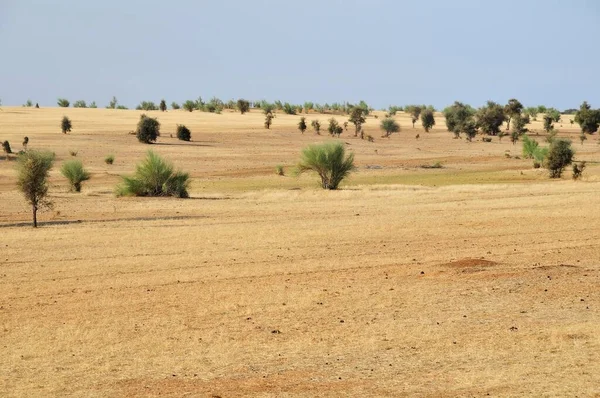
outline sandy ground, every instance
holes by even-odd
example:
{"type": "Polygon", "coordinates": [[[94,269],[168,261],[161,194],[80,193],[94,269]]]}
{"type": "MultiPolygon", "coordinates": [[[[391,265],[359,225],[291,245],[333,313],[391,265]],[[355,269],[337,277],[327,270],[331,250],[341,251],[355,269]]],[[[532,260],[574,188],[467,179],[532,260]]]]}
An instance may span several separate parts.
{"type": "MultiPolygon", "coordinates": [[[[600,396],[600,212],[599,148],[596,137],[575,145],[578,160],[589,161],[583,181],[572,182],[568,171],[561,181],[548,181],[545,171],[532,169],[530,160],[516,159],[521,150],[506,139],[489,143],[454,140],[439,116],[435,131],[413,130],[406,115],[397,116],[404,130],[390,139],[381,139],[377,119],[369,118],[366,132],[376,137],[373,144],[354,138],[350,128],[342,136],[360,168],[338,192],[321,191],[314,176],[291,177],[301,147],[332,138],[296,131],[299,116],[278,115],[270,132],[262,128],[262,114],[150,113],[162,122],[162,138],[150,147],[193,175],[192,199],[116,198],[112,192],[121,174],[130,173],[148,148],[130,135],[141,112],[98,109],[28,109],[3,107],[0,113],[0,138],[19,150],[23,136],[30,136],[30,148],[50,149],[58,154],[50,189],[55,210],[40,213],[41,228],[30,228],[30,210],[15,187],[14,161],[0,160],[0,395],[8,397],[57,396],[91,397],[380,396],[433,397],[458,396],[600,396]],[[93,174],[80,194],[71,194],[57,169],[73,150],[93,174]],[[169,137],[178,122],[191,128],[193,141],[186,144],[169,137]],[[73,119],[74,131],[64,136],[58,127],[63,113],[73,119]],[[107,153],[114,153],[117,161],[111,167],[102,162],[107,153]],[[285,165],[286,177],[274,175],[277,164],[285,165]],[[440,160],[444,169],[422,169],[440,160]]],[[[566,118],[560,134],[576,140],[577,134],[566,118]]],[[[308,115],[308,121],[318,117],[324,125],[328,115],[308,115]]]]}

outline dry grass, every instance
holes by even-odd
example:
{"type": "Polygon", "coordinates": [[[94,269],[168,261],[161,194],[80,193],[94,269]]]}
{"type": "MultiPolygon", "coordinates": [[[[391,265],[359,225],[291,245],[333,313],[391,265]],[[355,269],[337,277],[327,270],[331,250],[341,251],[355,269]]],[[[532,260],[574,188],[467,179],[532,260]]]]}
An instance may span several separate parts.
{"type": "MultiPolygon", "coordinates": [[[[504,150],[520,151],[509,143],[466,143],[439,129],[415,139],[408,120],[399,117],[404,133],[372,144],[344,135],[361,168],[341,192],[324,192],[311,177],[296,179],[273,175],[276,164],[292,165],[304,144],[329,139],[295,131],[296,117],[278,115],[272,131],[263,130],[261,114],[158,113],[164,134],[152,148],[193,174],[192,199],[117,198],[111,193],[120,173],[130,172],[147,148],[126,132],[135,128],[138,111],[68,110],[74,132],[63,136],[58,125],[65,110],[6,108],[0,116],[0,138],[18,143],[28,134],[31,148],[53,149],[59,157],[50,188],[56,211],[40,214],[41,229],[30,229],[28,208],[15,189],[13,163],[0,161],[0,334],[0,390],[5,397],[56,396],[207,396],[592,396],[600,394],[600,290],[599,169],[591,162],[583,182],[549,181],[527,161],[504,159],[504,150]],[[76,148],[93,177],[75,198],[57,172],[62,161],[69,159],[68,148],[76,148]],[[168,137],[178,122],[191,127],[193,142],[187,144],[168,137]],[[419,165],[443,161],[444,170],[422,170],[419,165]],[[115,165],[107,166],[103,160],[106,153],[116,153],[115,165]]],[[[581,160],[598,160],[598,146],[593,139],[578,148],[581,160]]],[[[369,119],[366,130],[377,137],[377,120],[369,119]]]]}

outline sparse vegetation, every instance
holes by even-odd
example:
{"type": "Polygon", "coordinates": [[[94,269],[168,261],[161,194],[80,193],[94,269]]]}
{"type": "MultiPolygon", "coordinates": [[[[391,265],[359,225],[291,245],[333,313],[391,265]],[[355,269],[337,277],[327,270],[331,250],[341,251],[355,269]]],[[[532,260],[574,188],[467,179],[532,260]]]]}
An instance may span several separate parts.
{"type": "Polygon", "coordinates": [[[276,168],[276,174],[280,176],[284,176],[284,169],[282,165],[277,165],[276,168]]]}
{"type": "Polygon", "coordinates": [[[539,144],[536,140],[532,139],[527,136],[523,136],[523,143],[522,154],[524,159],[533,159],[534,157],[535,152],[538,150],[539,144]]]}
{"type": "Polygon", "coordinates": [[[24,105],[23,103],[23,107],[32,107],[33,105],[32,101],[29,98],[24,105]]]}
{"type": "Polygon", "coordinates": [[[148,117],[144,114],[142,114],[138,123],[136,131],[136,136],[139,142],[149,144],[156,141],[160,134],[160,124],[157,119],[148,117]]]}
{"type": "Polygon", "coordinates": [[[242,115],[249,111],[250,109],[250,102],[244,99],[238,99],[236,105],[238,110],[239,110],[242,115]]]}
{"type": "Polygon", "coordinates": [[[78,151],[74,150],[69,150],[69,154],[73,157],[76,157],[78,153],[78,151]]]}
{"type": "Polygon", "coordinates": [[[61,173],[64,177],[68,179],[70,185],[71,191],[76,192],[80,192],[82,183],[90,179],[90,175],[88,171],[84,169],[82,162],[79,160],[71,160],[64,163],[61,168],[61,173]]]}
{"type": "Polygon", "coordinates": [[[117,99],[114,95],[106,108],[109,109],[117,109],[118,103],[117,99]]]}
{"type": "Polygon", "coordinates": [[[57,105],[60,107],[68,107],[70,106],[70,102],[67,99],[61,98],[60,97],[57,101],[57,105]]]}
{"type": "Polygon", "coordinates": [[[150,101],[143,101],[136,107],[136,111],[137,110],[151,111],[158,110],[158,108],[154,102],[150,101]]]}
{"type": "Polygon", "coordinates": [[[360,132],[361,136],[361,139],[364,138],[364,133],[362,129],[362,125],[366,122],[366,116],[369,110],[365,111],[364,107],[356,106],[352,108],[351,107],[349,120],[355,127],[355,138],[360,132]]]}
{"type": "Polygon", "coordinates": [[[64,135],[72,130],[72,123],[70,119],[66,116],[64,116],[61,121],[61,130],[64,135]]]}
{"type": "Polygon", "coordinates": [[[600,109],[593,110],[590,105],[585,101],[584,101],[575,115],[574,121],[580,125],[581,130],[583,134],[592,134],[598,131],[600,124],[600,109]]]}
{"type": "Polygon", "coordinates": [[[313,120],[311,123],[311,125],[317,135],[320,135],[320,130],[321,126],[319,120],[313,120]]]}
{"type": "Polygon", "coordinates": [[[176,110],[180,109],[180,105],[176,102],[172,102],[171,104],[171,108],[174,110],[176,110]]]}
{"type": "Polygon", "coordinates": [[[158,155],[151,151],[148,151],[147,156],[141,163],[137,165],[135,174],[131,177],[122,176],[122,183],[116,189],[117,196],[172,196],[180,198],[189,198],[188,189],[190,183],[188,174],[180,171],[174,171],[172,164],[164,160],[158,155]]]}
{"type": "Polygon", "coordinates": [[[74,108],[87,108],[87,104],[85,100],[78,100],[74,102],[73,105],[74,108]]]}
{"type": "Polygon", "coordinates": [[[194,101],[190,100],[186,100],[182,105],[183,109],[189,112],[192,112],[195,108],[196,110],[196,104],[194,101]]]}
{"type": "Polygon", "coordinates": [[[351,172],[355,169],[354,163],[354,155],[350,154],[346,156],[344,147],[342,143],[337,142],[311,145],[303,150],[301,160],[298,166],[298,174],[308,171],[314,171],[320,176],[322,189],[336,190],[341,181],[351,172]]]}
{"type": "Polygon", "coordinates": [[[478,128],[477,123],[472,120],[469,120],[463,123],[460,131],[465,134],[467,141],[472,142],[473,138],[475,138],[478,132],[478,128]]]}
{"type": "Polygon", "coordinates": [[[328,127],[328,131],[331,136],[335,136],[336,135],[339,137],[343,131],[343,127],[340,126],[335,118],[330,118],[329,121],[328,127]]]}
{"type": "Polygon", "coordinates": [[[419,120],[420,115],[423,109],[423,107],[422,106],[414,105],[409,105],[404,108],[404,111],[409,114],[410,114],[413,128],[414,130],[414,126],[417,120],[419,120]]]}
{"type": "Polygon", "coordinates": [[[25,136],[23,140],[22,145],[25,152],[27,149],[27,148],[29,141],[29,137],[27,136],[25,136]]]}
{"type": "Polygon", "coordinates": [[[25,197],[28,202],[32,207],[33,227],[37,227],[37,213],[39,209],[52,207],[51,202],[46,199],[48,192],[48,187],[47,178],[54,161],[54,154],[49,152],[28,151],[18,155],[17,174],[18,172],[17,185],[25,197]]]}
{"type": "Polygon", "coordinates": [[[298,124],[298,128],[300,131],[303,135],[307,128],[306,119],[303,115],[300,120],[298,124]]]}
{"type": "Polygon", "coordinates": [[[506,129],[510,131],[510,125],[513,118],[521,117],[524,106],[518,100],[513,98],[508,101],[504,108],[504,112],[506,117],[507,126],[506,129]]]}
{"type": "Polygon", "coordinates": [[[12,154],[12,150],[9,141],[6,140],[2,142],[2,146],[3,152],[5,153],[7,160],[9,154],[12,154]]]}
{"type": "Polygon", "coordinates": [[[389,138],[392,133],[396,133],[400,132],[400,125],[392,118],[388,117],[381,120],[380,127],[385,133],[384,136],[385,137],[389,138]]]}
{"type": "Polygon", "coordinates": [[[96,109],[97,107],[97,105],[95,101],[92,101],[89,106],[89,108],[96,109]]]}
{"type": "Polygon", "coordinates": [[[443,113],[445,117],[447,129],[454,134],[455,138],[459,138],[461,133],[464,129],[464,125],[471,120],[475,114],[475,110],[470,105],[466,105],[455,100],[454,104],[444,109],[443,113]]]}
{"type": "Polygon", "coordinates": [[[109,154],[104,158],[104,162],[108,165],[112,165],[114,163],[115,157],[113,154],[109,154]]]}
{"type": "Polygon", "coordinates": [[[189,129],[184,125],[177,125],[177,127],[176,134],[178,139],[184,141],[190,141],[191,139],[191,133],[189,129]]]}
{"type": "Polygon", "coordinates": [[[565,168],[573,162],[574,152],[571,147],[571,142],[563,139],[556,139],[550,146],[546,159],[545,166],[549,170],[551,178],[560,178],[565,168]]]}
{"type": "Polygon", "coordinates": [[[579,180],[582,176],[583,172],[586,167],[586,163],[584,160],[583,162],[577,163],[573,163],[572,172],[572,178],[575,180],[579,180]]]}
{"type": "Polygon", "coordinates": [[[434,113],[431,109],[426,109],[421,112],[421,120],[423,128],[425,132],[429,132],[431,128],[435,125],[435,120],[434,113]]]}
{"type": "Polygon", "coordinates": [[[161,99],[159,106],[159,108],[161,112],[165,112],[167,109],[167,105],[165,100],[163,99],[161,99]]]}
{"type": "Polygon", "coordinates": [[[275,118],[275,114],[273,112],[273,106],[264,104],[262,108],[265,118],[264,127],[269,130],[271,126],[274,118],[275,118]]]}

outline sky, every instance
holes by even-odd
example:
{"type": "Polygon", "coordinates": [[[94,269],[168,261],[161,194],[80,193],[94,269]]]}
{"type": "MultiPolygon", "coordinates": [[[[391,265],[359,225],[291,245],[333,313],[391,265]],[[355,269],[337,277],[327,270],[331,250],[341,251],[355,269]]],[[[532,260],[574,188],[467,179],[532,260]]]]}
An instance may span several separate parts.
{"type": "Polygon", "coordinates": [[[457,100],[481,107],[488,99],[505,104],[509,98],[518,98],[525,106],[544,105],[560,109],[578,108],[583,99],[600,108],[600,0],[506,0],[502,1],[458,0],[403,1],[399,0],[253,0],[171,0],[0,0],[0,99],[5,106],[22,105],[28,98],[42,106],[56,106],[56,98],[92,101],[103,107],[116,95],[120,104],[134,108],[141,100],[182,102],[188,99],[219,97],[224,100],[235,99],[326,103],[364,100],[376,109],[392,105],[431,104],[441,109],[457,100]]]}

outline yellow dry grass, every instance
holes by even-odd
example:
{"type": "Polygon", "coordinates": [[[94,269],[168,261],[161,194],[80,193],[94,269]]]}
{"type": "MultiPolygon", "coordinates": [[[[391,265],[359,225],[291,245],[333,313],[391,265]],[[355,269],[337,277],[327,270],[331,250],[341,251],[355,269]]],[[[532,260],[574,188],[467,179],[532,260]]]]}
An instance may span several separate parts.
{"type": "MultiPolygon", "coordinates": [[[[341,138],[356,155],[359,170],[337,193],[319,190],[314,177],[275,176],[275,165],[284,164],[288,173],[304,144],[331,139],[295,130],[299,117],[278,115],[270,132],[263,128],[261,114],[150,113],[160,118],[163,135],[152,148],[192,174],[191,200],[156,198],[115,198],[112,192],[120,174],[129,173],[148,148],[126,133],[135,128],[140,111],[4,108],[0,115],[0,136],[18,150],[23,136],[30,136],[30,147],[54,150],[58,159],[50,182],[55,211],[40,214],[41,228],[29,228],[30,211],[15,187],[14,162],[0,161],[0,394],[4,397],[61,397],[404,396],[600,396],[600,238],[599,151],[595,138],[576,146],[578,159],[590,161],[584,181],[548,181],[543,170],[532,170],[531,161],[505,158],[505,151],[520,156],[520,144],[453,141],[440,120],[431,134],[411,129],[408,117],[398,115],[404,131],[388,140],[379,138],[378,121],[370,117],[366,132],[376,137],[376,143],[361,142],[346,131],[341,138]],[[80,194],[71,194],[57,171],[72,149],[93,174],[80,194]],[[168,136],[179,122],[191,128],[193,143],[182,143],[168,136]],[[73,133],[60,134],[59,123],[63,113],[73,119],[73,133]],[[107,153],[114,153],[117,161],[111,167],[102,162],[107,153]],[[427,170],[419,167],[441,161],[446,168],[427,170]]],[[[561,135],[578,136],[565,122],[561,135]]],[[[324,122],[329,116],[309,115],[324,122]]]]}

